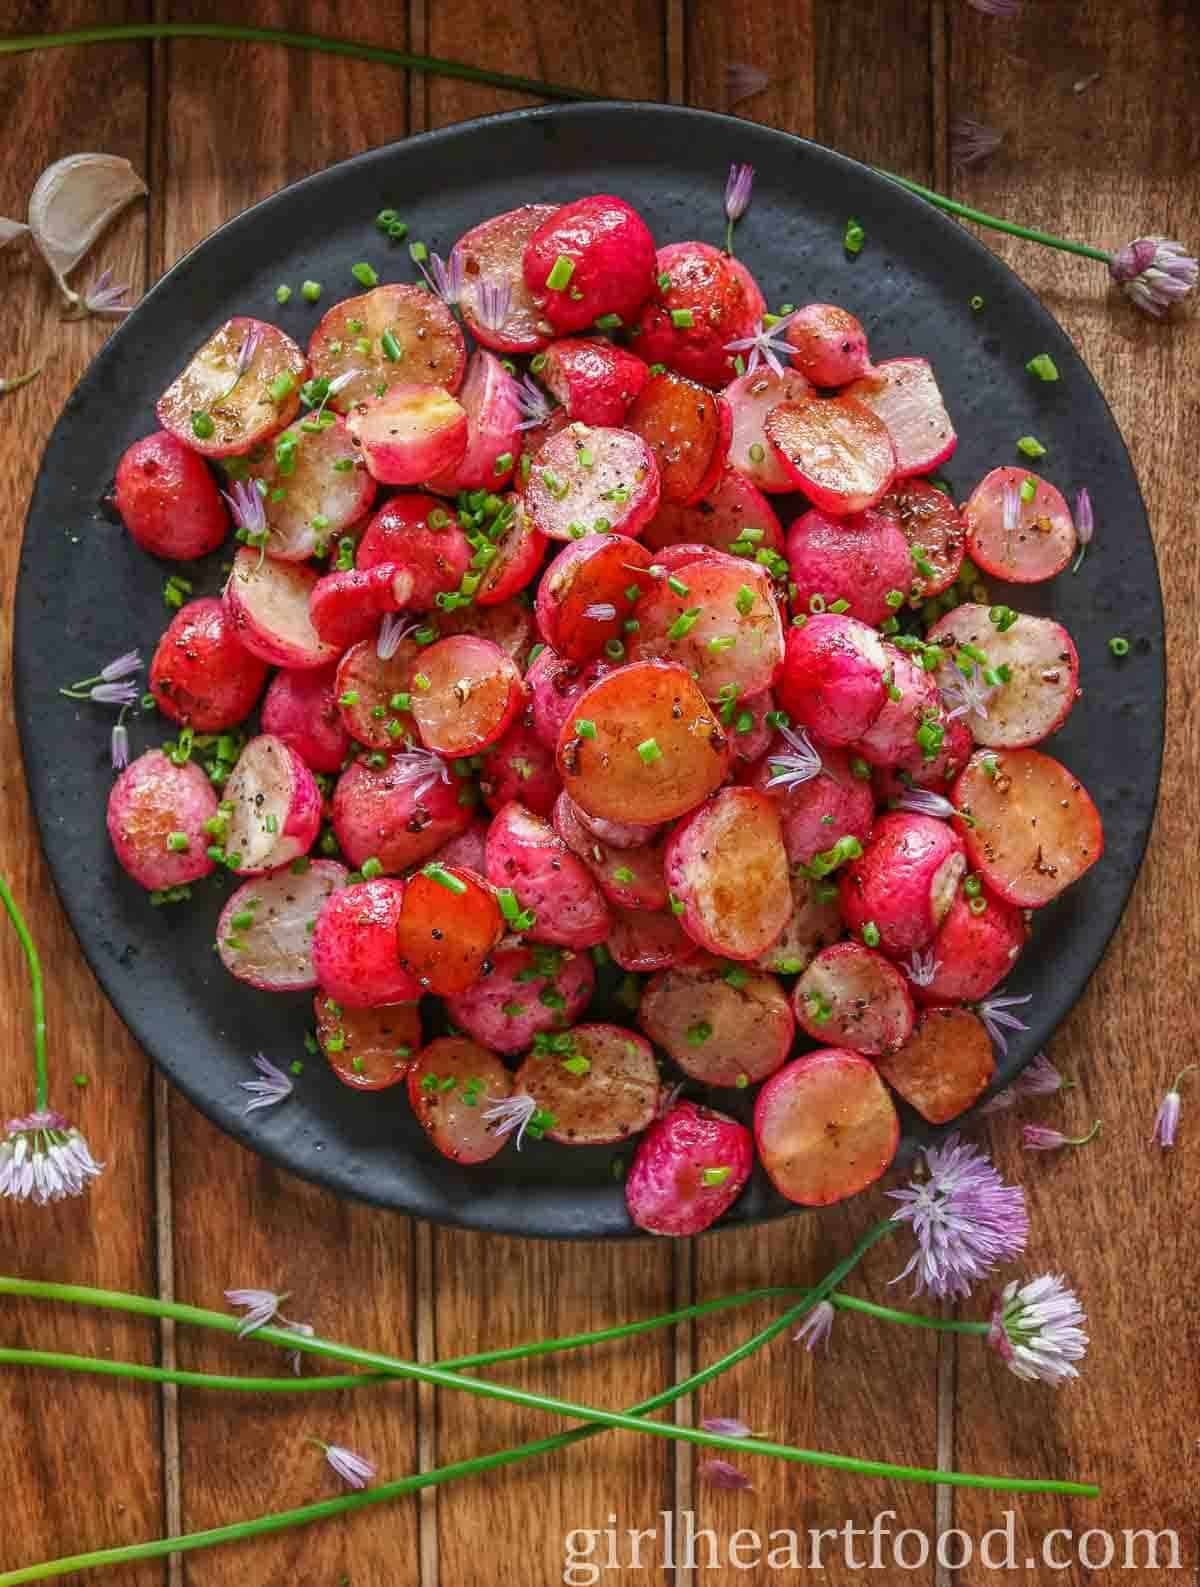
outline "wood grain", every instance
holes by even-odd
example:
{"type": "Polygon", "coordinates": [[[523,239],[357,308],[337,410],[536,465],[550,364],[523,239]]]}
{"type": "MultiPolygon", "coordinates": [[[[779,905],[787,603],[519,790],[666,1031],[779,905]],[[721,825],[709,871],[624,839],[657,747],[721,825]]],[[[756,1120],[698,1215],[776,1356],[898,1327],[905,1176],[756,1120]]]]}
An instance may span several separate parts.
{"type": "MultiPolygon", "coordinates": [[[[109,1169],[85,1199],[47,1208],[0,1202],[0,1257],[7,1272],[152,1291],[154,1272],[148,1065],[87,970],[54,894],[34,835],[10,705],[0,715],[0,867],[26,911],[46,965],[52,1103],[76,1121],[109,1169]],[[71,1083],[76,1073],[88,1077],[85,1090],[71,1083]]],[[[1,1570],[83,1548],[133,1541],[161,1532],[161,1483],[157,1407],[153,1390],[7,1370],[0,1377],[1,1570]]],[[[123,46],[84,56],[78,52],[0,61],[0,87],[10,156],[0,170],[0,214],[23,219],[32,184],[46,164],[83,148],[100,147],[146,168],[147,58],[141,47],[123,46]]],[[[108,332],[101,322],[64,324],[51,275],[27,241],[0,252],[0,300],[5,306],[0,372],[9,376],[40,364],[45,370],[34,384],[1,400],[0,493],[10,530],[0,545],[0,587],[4,592],[0,695],[11,702],[11,615],[21,520],[42,446],[63,402],[108,332]]],[[[4,1343],[153,1361],[156,1339],[147,1325],[8,1301],[0,1309],[4,1343]]],[[[5,922],[0,928],[0,1104],[4,1116],[27,1111],[33,1102],[28,981],[15,937],[5,922]]],[[[144,280],[146,208],[139,202],[117,222],[79,274],[86,283],[106,263],[139,294],[144,280]]],[[[6,26],[23,31],[46,25],[40,5],[8,6],[6,26]]],[[[55,16],[62,27],[98,20],[96,5],[63,3],[55,16]]],[[[79,722],[103,746],[111,720],[100,708],[82,707],[79,722]]],[[[126,1573],[127,1587],[148,1587],[162,1578],[159,1566],[126,1573]]],[[[137,19],[137,5],[109,4],[102,9],[114,21],[137,19]]]]}

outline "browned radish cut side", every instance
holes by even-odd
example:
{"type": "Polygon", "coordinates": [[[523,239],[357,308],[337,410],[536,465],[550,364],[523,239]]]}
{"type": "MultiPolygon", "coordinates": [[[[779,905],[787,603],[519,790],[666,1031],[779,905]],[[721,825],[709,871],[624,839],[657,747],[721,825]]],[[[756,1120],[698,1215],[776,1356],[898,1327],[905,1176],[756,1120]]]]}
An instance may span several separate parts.
{"type": "Polygon", "coordinates": [[[226,322],[199,350],[157,402],[158,421],[179,440],[208,457],[219,458],[244,454],[273,437],[296,417],[307,364],[303,352],[285,333],[264,321],[238,316],[226,322]]]}
{"type": "Polygon", "coordinates": [[[566,1050],[534,1051],[525,1059],[515,1077],[515,1092],[529,1095],[549,1118],[545,1125],[546,1136],[559,1143],[578,1147],[615,1143],[642,1132],[654,1118],[661,1087],[651,1044],[626,1028],[607,1024],[584,1024],[569,1030],[566,1050]]]}
{"type": "Polygon", "coordinates": [[[387,284],[338,303],[325,314],[310,339],[308,353],[314,376],[330,382],[330,405],[344,413],[400,384],[416,384],[456,392],[461,384],[466,361],[465,343],[460,329],[450,310],[426,288],[407,284],[387,284]]]}
{"type": "Polygon", "coordinates": [[[905,979],[898,969],[877,952],[856,942],[845,940],[820,951],[793,988],[793,1009],[800,1027],[816,1040],[830,1041],[872,1057],[897,1050],[910,1037],[914,1020],[913,1002],[905,979]]]}
{"type": "Polygon", "coordinates": [[[930,1124],[943,1124],[960,1115],[975,1102],[991,1082],[994,1071],[992,1043],[985,1026],[976,1014],[964,1008],[932,1007],[922,1013],[916,1030],[903,1047],[879,1061],[879,1070],[885,1080],[930,1124]]]}
{"type": "Polygon", "coordinates": [[[899,1118],[873,1063],[855,1052],[830,1048],[810,1053],[794,1061],[767,1082],[759,1093],[755,1110],[755,1137],[761,1162],[778,1190],[789,1200],[808,1206],[830,1205],[860,1192],[879,1179],[894,1158],[899,1139],[899,1118]]]}

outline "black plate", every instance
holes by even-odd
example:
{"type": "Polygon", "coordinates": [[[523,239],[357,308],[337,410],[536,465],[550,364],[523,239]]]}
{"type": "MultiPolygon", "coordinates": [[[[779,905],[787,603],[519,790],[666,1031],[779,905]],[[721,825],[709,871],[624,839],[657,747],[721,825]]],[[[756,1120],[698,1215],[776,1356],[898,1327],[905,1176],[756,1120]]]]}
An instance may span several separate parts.
{"type": "MultiPolygon", "coordinates": [[[[1002,1077],[1008,1081],[1068,1012],[1104,951],[1133,883],[1152,820],[1163,740],[1163,630],[1159,584],[1146,515],[1124,445],[1101,394],[1065,335],[1019,279],[956,224],[854,161],[783,133],[713,114],[661,106],[620,104],[530,110],[466,124],[367,153],[297,184],[230,221],[171,270],[105,345],[66,406],[47,447],[28,518],[17,599],[15,642],[17,704],[29,782],[51,870],[88,960],[122,1017],[171,1079],[222,1129],[294,1171],[343,1193],[439,1221],[533,1236],[618,1236],[630,1234],[614,1151],[537,1145],[467,1170],[444,1161],[422,1139],[400,1091],[356,1096],[311,1059],[287,1104],[243,1118],[242,1080],[257,1049],[284,1065],[302,1053],[311,999],[257,994],[226,975],[211,945],[224,880],[203,884],[190,905],[156,910],[116,866],[105,835],[108,715],[98,706],[72,707],[55,690],[136,644],[149,657],[164,625],[163,568],[141,553],[99,507],[124,447],[154,427],[153,402],[197,344],[231,313],[275,319],[303,343],[320,313],[298,298],[280,310],[273,289],[311,277],[324,282],[323,308],[355,290],[350,265],[371,259],[385,279],[413,276],[406,252],[382,241],[372,218],[385,205],[401,209],[416,236],[443,252],[479,219],[526,201],[567,200],[590,191],[617,192],[640,209],[661,241],[722,238],[722,191],[730,160],[753,162],[756,192],[736,242],[772,304],[832,299],[861,316],[877,357],[919,352],[933,361],[961,442],[945,473],[961,497],[990,466],[1017,461],[1015,438],[1032,432],[1049,448],[1041,470],[1069,495],[1086,483],[1098,510],[1098,542],[1079,575],[1008,597],[1012,604],[1062,618],[1079,646],[1086,694],[1050,749],[1080,775],[1104,814],[1108,848],[1102,862],[1038,919],[1035,940],[1003,990],[1033,995],[1030,1031],[1012,1041],[1002,1077]],[[1046,385],[1024,373],[1027,359],[1051,353],[1062,380],[1046,385]],[[852,263],[841,248],[848,216],[865,226],[866,248],[852,263]],[[1106,643],[1117,629],[1131,637],[1133,652],[1117,665],[1106,643]]],[[[750,1223],[791,1210],[759,1176],[731,1215],[750,1223]]],[[[169,735],[159,719],[133,722],[134,753],[169,735]]],[[[198,571],[196,593],[218,591],[220,555],[198,571]]],[[[751,1099],[718,1094],[718,1106],[744,1108],[751,1099]]]]}

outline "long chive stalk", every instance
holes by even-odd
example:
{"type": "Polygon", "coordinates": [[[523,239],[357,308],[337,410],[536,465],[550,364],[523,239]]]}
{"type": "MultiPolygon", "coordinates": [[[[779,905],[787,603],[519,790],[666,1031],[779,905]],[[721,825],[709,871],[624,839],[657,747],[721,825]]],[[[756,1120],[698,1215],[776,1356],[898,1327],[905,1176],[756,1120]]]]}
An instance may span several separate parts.
{"type": "Polygon", "coordinates": [[[27,962],[31,989],[36,1082],[35,1089],[35,1112],[45,1112],[48,1107],[48,1079],[46,1023],[43,976],[39,956],[24,918],[5,879],[0,875],[0,899],[18,937],[27,962]]]}
{"type": "Polygon", "coordinates": [[[993,230],[1108,264],[1112,257],[1108,252],[999,218],[965,205],[921,184],[880,167],[871,167],[879,174],[946,212],[993,230]]]}

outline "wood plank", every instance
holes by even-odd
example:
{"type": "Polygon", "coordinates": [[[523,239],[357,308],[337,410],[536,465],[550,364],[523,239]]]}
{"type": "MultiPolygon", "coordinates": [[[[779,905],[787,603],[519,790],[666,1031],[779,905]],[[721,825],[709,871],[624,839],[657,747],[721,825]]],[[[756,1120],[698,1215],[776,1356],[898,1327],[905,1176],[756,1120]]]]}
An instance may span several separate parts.
{"type": "MultiPolygon", "coordinates": [[[[1169,676],[1167,757],[1155,831],[1129,914],[1080,1005],[1052,1042],[1052,1057],[1079,1080],[1079,1090],[1028,1115],[1084,1128],[1098,1115],[1106,1121],[1102,1143],[1062,1160],[1021,1157],[1015,1119],[994,1129],[1001,1166],[1028,1187],[1033,1225],[1028,1273],[1065,1270],[1089,1311],[1092,1345],[1082,1381],[1059,1392],[1021,1384],[994,1361],[960,1351],[957,1450],[965,1465],[1027,1473],[1079,1473],[1103,1484],[1098,1503],[1024,1499],[1016,1507],[1017,1562],[1036,1556],[1042,1538],[1054,1527],[1104,1528],[1116,1535],[1117,1556],[1103,1579],[1116,1584],[1145,1578],[1124,1564],[1122,1528],[1176,1529],[1180,1537],[1181,1581],[1199,1579],[1195,1484],[1187,1475],[1195,1444],[1195,1394],[1185,1383],[1200,1348],[1200,1334],[1185,1277],[1200,1267],[1200,1236],[1193,1213],[1200,1187],[1196,1113],[1186,1114],[1178,1151],[1168,1156],[1147,1144],[1155,1109],[1174,1069],[1195,1053],[1192,967],[1200,929],[1200,898],[1180,882],[1180,855],[1192,861],[1200,798],[1193,772],[1198,752],[1190,679],[1178,660],[1194,642],[1193,614],[1200,589],[1193,539],[1194,496],[1186,463],[1200,444],[1200,413],[1188,396],[1200,375],[1200,325],[1193,316],[1162,327],[1141,317],[1108,288],[1103,267],[989,233],[986,237],[1058,315],[1107,394],[1134,456],[1154,527],[1176,664],[1169,676]]],[[[992,160],[959,176],[955,195],[989,211],[1104,247],[1118,247],[1138,228],[1200,242],[1193,99],[1200,59],[1193,15],[1178,6],[1131,12],[1092,1],[1046,4],[1013,25],[993,24],[961,7],[951,13],[950,113],[973,115],[1006,131],[1006,145],[992,160]],[[1073,84],[1097,70],[1103,75],[1083,94],[1073,84]]],[[[1009,1508],[994,1497],[959,1494],[955,1523],[976,1536],[1009,1508]]],[[[1093,559],[1124,526],[1106,521],[1099,503],[1093,559]]],[[[1053,1579],[1074,1585],[1095,1577],[1078,1559],[1053,1579]]],[[[975,1568],[970,1579],[982,1585],[1012,1579],[1011,1573],[975,1568]]]]}
{"type": "MultiPolygon", "coordinates": [[[[151,1292],[154,1284],[148,1064],[99,991],[58,905],[36,841],[11,709],[0,714],[0,867],[27,913],[47,969],[52,1103],[77,1122],[108,1169],[86,1198],[47,1209],[0,1202],[0,1252],[9,1273],[151,1292]],[[88,1076],[86,1090],[71,1084],[76,1073],[88,1076]]],[[[0,1378],[0,1486],[5,1494],[0,1569],[70,1552],[158,1536],[162,1527],[157,1400],[150,1389],[6,1370],[0,1378]]],[[[11,156],[0,170],[0,214],[23,219],[32,184],[43,167],[62,156],[97,147],[126,157],[145,171],[147,56],[137,45],[0,60],[0,77],[11,156]]],[[[43,445],[64,401],[111,328],[100,322],[65,324],[50,274],[27,241],[0,252],[0,291],[6,306],[3,375],[45,365],[38,382],[0,401],[6,443],[0,450],[0,499],[9,525],[22,521],[43,445]]],[[[10,1302],[2,1308],[5,1343],[149,1361],[157,1355],[154,1333],[146,1324],[10,1302]]],[[[24,962],[8,924],[0,926],[0,1091],[6,1116],[27,1111],[33,1101],[29,995],[24,962]]],[[[144,279],[146,206],[138,203],[119,220],[78,273],[86,284],[106,265],[140,294],[144,279]]],[[[12,31],[70,27],[100,20],[95,4],[12,5],[5,22],[12,31]]],[[[0,549],[0,584],[3,596],[0,696],[11,701],[11,604],[17,570],[18,538],[10,532],[0,549]]],[[[126,1571],[120,1587],[148,1587],[162,1580],[161,1565],[126,1571]]],[[[85,708],[84,725],[102,746],[110,723],[99,709],[85,708]]],[[[140,5],[107,4],[102,11],[113,21],[136,20],[140,5]]]]}
{"type": "MultiPolygon", "coordinates": [[[[227,1285],[292,1290],[288,1315],[360,1344],[407,1354],[414,1349],[410,1227],[405,1220],[345,1202],[279,1172],[223,1137],[176,1095],[171,1105],[175,1207],[175,1282],[178,1295],[220,1308],[227,1285]]],[[[165,263],[169,263],[225,218],[290,181],[375,143],[406,135],[406,77],[389,69],[273,48],[174,41],[167,46],[165,263]]],[[[362,1451],[389,1477],[417,1469],[415,1393],[398,1385],[385,1391],[264,1405],[184,1395],[181,1406],[183,1520],[189,1530],[335,1493],[339,1485],[305,1438],[314,1436],[362,1451]]],[[[409,1500],[336,1523],[186,1559],[186,1579],[196,1587],[231,1587],[247,1579],[326,1587],[343,1579],[416,1587],[417,1502],[409,1500]]],[[[239,18],[259,25],[304,28],[404,46],[391,17],[361,1],[340,6],[256,3],[239,18]]],[[[248,1355],[266,1372],[281,1368],[273,1352],[179,1333],[181,1362],[245,1371],[248,1355]]],[[[207,6],[172,6],[174,21],[207,17],[207,6]]]]}

